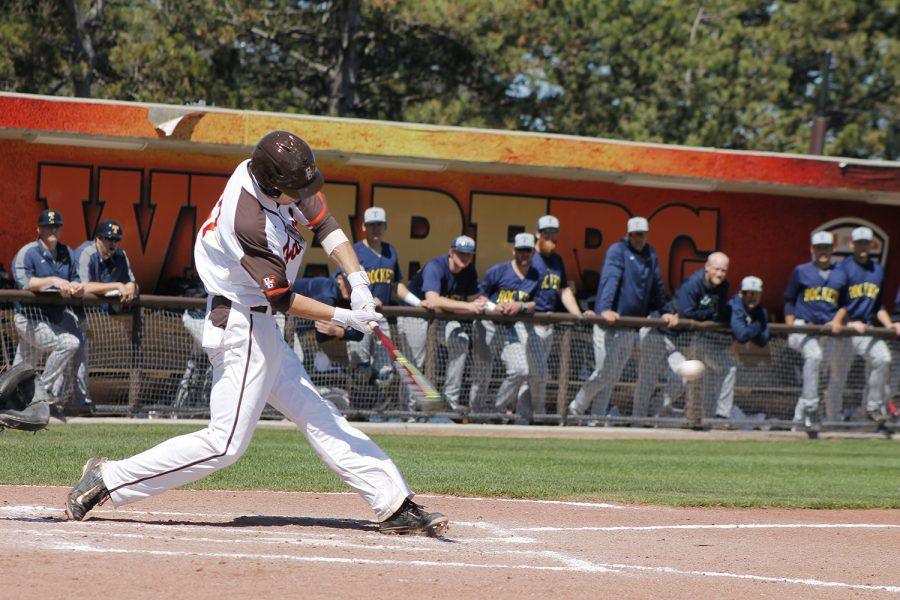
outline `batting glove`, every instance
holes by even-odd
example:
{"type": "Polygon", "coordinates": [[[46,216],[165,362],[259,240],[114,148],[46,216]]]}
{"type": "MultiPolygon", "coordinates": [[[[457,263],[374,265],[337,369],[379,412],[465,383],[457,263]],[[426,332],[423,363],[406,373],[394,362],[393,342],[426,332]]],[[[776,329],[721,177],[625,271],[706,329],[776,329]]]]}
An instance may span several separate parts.
{"type": "Polygon", "coordinates": [[[347,279],[351,287],[351,308],[354,310],[368,310],[374,312],[376,305],[370,289],[370,282],[366,272],[361,271],[348,274],[347,279]]]}
{"type": "Polygon", "coordinates": [[[370,323],[374,322],[377,323],[383,318],[383,315],[373,310],[350,310],[342,308],[336,308],[331,321],[342,327],[351,327],[365,334],[373,333],[370,323]]]}

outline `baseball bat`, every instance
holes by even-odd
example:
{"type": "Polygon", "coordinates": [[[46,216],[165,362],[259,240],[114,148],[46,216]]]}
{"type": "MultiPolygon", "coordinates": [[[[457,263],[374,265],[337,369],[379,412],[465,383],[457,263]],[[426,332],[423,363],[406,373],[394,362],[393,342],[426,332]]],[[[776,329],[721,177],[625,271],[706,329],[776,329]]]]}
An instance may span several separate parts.
{"type": "Polygon", "coordinates": [[[443,407],[443,402],[440,394],[416,366],[403,355],[375,322],[370,323],[373,332],[377,337],[392,359],[394,367],[404,383],[423,411],[428,412],[433,412],[443,407]]]}

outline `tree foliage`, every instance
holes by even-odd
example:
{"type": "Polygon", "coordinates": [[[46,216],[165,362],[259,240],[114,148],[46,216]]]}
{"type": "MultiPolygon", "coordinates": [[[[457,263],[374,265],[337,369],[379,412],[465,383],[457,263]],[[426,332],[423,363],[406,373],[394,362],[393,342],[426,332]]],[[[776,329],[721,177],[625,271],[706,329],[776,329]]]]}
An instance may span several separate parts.
{"type": "Polygon", "coordinates": [[[900,17],[896,0],[814,0],[753,2],[749,0],[496,0],[490,3],[477,0],[337,0],[314,2],[303,0],[68,0],[0,1],[0,88],[12,91],[173,103],[201,102],[225,107],[554,132],[632,140],[772,151],[807,152],[822,79],[823,53],[833,53],[825,114],[830,119],[826,154],[897,159],[900,62],[900,17]]]}

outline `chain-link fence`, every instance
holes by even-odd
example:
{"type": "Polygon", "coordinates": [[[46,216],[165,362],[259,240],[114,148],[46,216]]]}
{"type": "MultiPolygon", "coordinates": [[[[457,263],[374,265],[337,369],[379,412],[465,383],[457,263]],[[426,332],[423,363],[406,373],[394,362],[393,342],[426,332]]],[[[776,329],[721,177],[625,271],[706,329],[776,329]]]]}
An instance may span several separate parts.
{"type": "MultiPolygon", "coordinates": [[[[522,317],[452,315],[410,308],[386,307],[389,334],[401,350],[443,394],[447,408],[437,413],[422,413],[397,376],[385,351],[370,335],[357,343],[326,337],[305,319],[276,317],[278,325],[321,392],[351,418],[453,419],[457,421],[696,427],[777,428],[872,428],[875,408],[889,414],[900,395],[900,342],[886,330],[872,329],[865,335],[832,335],[820,327],[771,325],[771,339],[765,347],[734,343],[729,332],[720,325],[684,321],[673,331],[657,320],[622,318],[611,327],[598,318],[580,319],[557,314],[522,317]],[[678,375],[685,360],[701,360],[707,369],[699,379],[689,382],[678,375]]],[[[213,375],[201,343],[205,304],[203,299],[144,296],[134,307],[123,309],[99,299],[77,300],[68,305],[58,296],[0,291],[0,372],[19,360],[30,360],[52,378],[47,387],[62,401],[74,405],[90,397],[96,414],[206,416],[213,375]]]]}

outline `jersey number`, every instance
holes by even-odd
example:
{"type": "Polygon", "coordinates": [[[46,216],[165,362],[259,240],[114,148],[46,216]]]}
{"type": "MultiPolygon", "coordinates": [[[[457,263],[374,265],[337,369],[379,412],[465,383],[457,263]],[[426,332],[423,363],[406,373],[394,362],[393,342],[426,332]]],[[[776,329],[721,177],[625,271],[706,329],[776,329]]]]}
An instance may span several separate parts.
{"type": "Polygon", "coordinates": [[[284,245],[282,249],[284,256],[285,262],[289,262],[299,255],[302,250],[302,245],[296,241],[289,238],[285,245],[284,245]]]}

